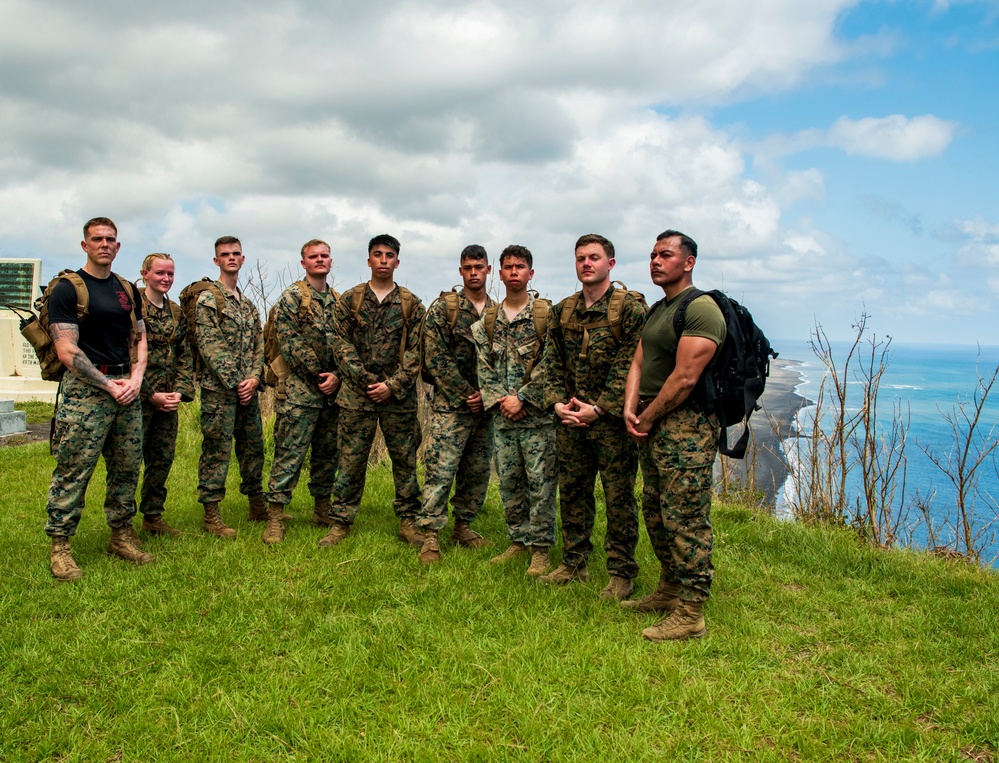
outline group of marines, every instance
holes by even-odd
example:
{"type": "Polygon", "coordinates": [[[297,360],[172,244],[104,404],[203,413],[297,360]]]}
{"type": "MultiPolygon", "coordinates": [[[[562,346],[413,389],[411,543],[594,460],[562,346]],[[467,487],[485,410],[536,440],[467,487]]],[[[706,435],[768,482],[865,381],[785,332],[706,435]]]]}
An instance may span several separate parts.
{"type": "Polygon", "coordinates": [[[613,283],[614,245],[600,234],[584,234],[575,244],[575,270],[582,290],[553,306],[528,289],[534,273],[532,252],[520,245],[506,246],[497,263],[505,295],[499,304],[486,292],[491,267],[484,247],[469,245],[459,255],[462,288],[443,293],[426,310],[419,298],[395,282],[401,243],[389,234],[372,238],[367,249],[371,279],[338,295],[328,280],[332,265],[330,245],[315,238],[300,248],[304,277],[283,291],[269,317],[280,352],[280,379],[276,390],[273,465],[264,491],[264,442],[259,400],[265,369],[264,333],[259,312],[237,284],[245,259],[239,239],[226,235],[214,243],[218,278],[196,296],[193,327],[167,295],[175,279],[170,254],[149,254],[141,268],[144,289],[133,289],[110,271],[120,245],[113,221],[98,217],[84,225],[85,266],[79,271],[90,292],[89,314],[78,316],[75,289],[64,280],[53,289],[49,302],[50,333],[65,368],[53,444],[56,463],[47,502],[51,572],[62,581],[83,576],[68,547],[82,512],[86,488],[100,455],[107,461],[106,517],[112,533],[108,553],[140,565],[154,561],[133,527],[140,465],[145,463],[139,505],[142,534],[179,535],[163,518],[178,425],[178,406],[199,394],[202,447],[198,470],[198,501],[204,506],[203,530],[218,537],[235,538],[220,512],[233,442],[250,521],[265,521],[264,544],[281,543],[289,504],[310,449],[309,491],[315,501],[312,521],[328,530],[318,546],[333,547],[349,537],[361,502],[371,446],[380,427],[391,462],[400,538],[415,547],[423,564],[439,562],[450,497],[452,547],[480,548],[493,544],[471,527],[484,503],[494,465],[510,544],[491,563],[530,559],[526,573],[551,586],[587,580],[596,508],[593,489],[599,472],[605,499],[608,584],[600,593],[628,610],[664,612],[666,619],[642,632],[650,640],[693,638],[705,634],[702,606],[709,595],[712,578],[711,482],[718,437],[718,420],[687,400],[725,338],[725,321],[710,296],[693,300],[678,337],[673,317],[682,294],[691,288],[698,247],[692,239],[672,229],[658,235],[650,257],[651,280],[665,295],[649,311],[642,296],[613,283]],[[633,599],[638,522],[635,484],[639,461],[643,471],[643,515],[661,570],[659,586],[644,598],[633,599]],[[424,445],[425,478],[422,490],[417,479],[417,451],[422,442],[416,381],[429,383],[429,428],[424,445]],[[553,570],[549,551],[555,544],[556,504],[562,517],[562,562],[553,570]]]}

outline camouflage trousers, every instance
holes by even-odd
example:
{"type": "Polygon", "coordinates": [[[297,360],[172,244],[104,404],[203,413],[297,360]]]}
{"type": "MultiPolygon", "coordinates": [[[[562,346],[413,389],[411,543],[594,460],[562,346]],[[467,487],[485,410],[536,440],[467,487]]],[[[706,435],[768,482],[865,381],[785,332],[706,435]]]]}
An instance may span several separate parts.
{"type": "Polygon", "coordinates": [[[262,475],[264,463],[263,435],[258,395],[254,395],[248,405],[240,405],[235,392],[223,392],[201,389],[201,427],[203,438],[198,474],[199,479],[198,499],[201,504],[222,501],[226,492],[226,481],[234,439],[241,480],[240,492],[245,496],[262,493],[262,475]]]}
{"type": "Polygon", "coordinates": [[[654,551],[662,567],[661,580],[679,584],[681,598],[692,602],[708,600],[714,572],[712,561],[713,532],[710,520],[713,463],[716,455],[719,426],[716,419],[687,407],[681,407],[658,421],[640,451],[644,485],[642,496],[643,516],[654,551]]]}
{"type": "Polygon", "coordinates": [[[333,518],[352,525],[358,511],[364,490],[369,453],[375,437],[376,427],[380,425],[391,461],[395,493],[393,509],[398,518],[417,518],[422,512],[416,466],[416,457],[421,438],[420,426],[416,411],[396,412],[340,409],[338,426],[340,454],[337,476],[334,489],[333,518]]]}
{"type": "Polygon", "coordinates": [[[451,502],[455,522],[472,523],[482,509],[488,489],[492,446],[492,417],[487,414],[474,414],[469,411],[436,411],[431,414],[430,429],[424,453],[425,469],[423,491],[423,515],[419,522],[420,528],[440,530],[446,526],[448,517],[448,499],[453,481],[455,489],[451,502]]]}
{"type": "Polygon", "coordinates": [[[499,477],[499,492],[504,508],[508,536],[511,542],[542,548],[550,548],[555,543],[557,467],[555,453],[555,435],[554,424],[531,428],[495,428],[494,440],[496,466],[499,477]]]}
{"type": "Polygon", "coordinates": [[[85,504],[86,491],[99,459],[103,455],[106,467],[106,490],[104,506],[107,525],[116,529],[130,523],[136,511],[135,496],[142,459],[142,429],[141,406],[138,400],[127,406],[120,406],[107,392],[82,382],[67,371],[62,382],[62,398],[57,411],[53,445],[56,464],[49,489],[46,508],[48,516],[45,531],[49,536],[74,536],[85,504]]]}
{"type": "Polygon", "coordinates": [[[558,478],[563,545],[563,563],[572,567],[586,566],[593,549],[592,536],[596,509],[594,495],[595,481],[598,470],[605,495],[606,531],[604,548],[607,555],[607,569],[612,574],[629,580],[635,578],[639,569],[634,557],[638,538],[638,512],[635,488],[638,460],[638,447],[628,436],[621,418],[604,417],[588,429],[572,429],[562,426],[557,427],[558,478]]]}
{"type": "Polygon", "coordinates": [[[167,495],[166,483],[174,460],[178,425],[178,412],[158,410],[147,400],[142,402],[143,448],[143,474],[139,509],[144,516],[162,515],[167,495]]]}
{"type": "Polygon", "coordinates": [[[267,498],[269,502],[287,505],[299,480],[306,454],[311,448],[309,470],[309,491],[312,496],[328,496],[332,493],[339,457],[337,434],[339,407],[331,401],[321,407],[308,407],[295,404],[286,400],[281,400],[277,402],[274,432],[275,454],[269,478],[267,498]]]}

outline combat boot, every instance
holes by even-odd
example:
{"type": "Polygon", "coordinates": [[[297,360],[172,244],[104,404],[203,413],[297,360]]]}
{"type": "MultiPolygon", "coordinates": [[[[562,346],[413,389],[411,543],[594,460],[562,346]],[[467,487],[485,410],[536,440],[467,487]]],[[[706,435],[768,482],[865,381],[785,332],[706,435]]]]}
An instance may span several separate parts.
{"type": "Polygon", "coordinates": [[[282,519],[283,513],[283,505],[276,503],[270,503],[268,507],[268,516],[267,525],[263,534],[263,542],[266,544],[275,544],[281,542],[284,538],[285,531],[282,519]]]}
{"type": "Polygon", "coordinates": [[[514,542],[502,553],[490,559],[490,564],[503,563],[515,559],[528,553],[527,547],[523,544],[514,542]]]}
{"type": "Polygon", "coordinates": [[[153,535],[167,535],[176,537],[181,535],[182,532],[166,523],[161,514],[155,514],[153,515],[143,515],[141,527],[141,531],[153,535]]]}
{"type": "Polygon", "coordinates": [[[419,560],[426,565],[430,565],[440,560],[440,553],[438,531],[434,530],[428,530],[424,535],[424,539],[419,554],[419,560]]]}
{"type": "Polygon", "coordinates": [[[675,610],[679,602],[679,584],[660,580],[658,587],[653,593],[640,599],[620,601],[620,608],[641,612],[659,612],[670,613],[675,610]]]}
{"type": "Polygon", "coordinates": [[[550,559],[548,549],[535,547],[533,551],[530,564],[525,574],[534,577],[542,577],[550,568],[550,559]]]}
{"type": "Polygon", "coordinates": [[[123,529],[130,543],[138,549],[142,549],[142,543],[135,530],[131,520],[121,529],[123,529]]]}
{"type": "Polygon", "coordinates": [[[248,501],[249,505],[248,512],[248,520],[252,522],[264,522],[268,520],[268,514],[264,499],[262,494],[248,495],[248,501]]]}
{"type": "Polygon", "coordinates": [[[588,571],[585,565],[574,567],[567,565],[563,563],[552,572],[548,574],[539,577],[539,581],[545,584],[558,585],[565,585],[573,581],[586,582],[588,579],[588,571]]]}
{"type": "Polygon", "coordinates": [[[469,523],[465,522],[456,521],[453,526],[451,539],[454,544],[469,548],[480,548],[494,545],[493,542],[485,538],[471,528],[469,523]]]}
{"type": "Polygon", "coordinates": [[[314,513],[312,519],[313,524],[319,526],[331,526],[333,522],[331,499],[330,495],[314,496],[314,513]]]}
{"type": "Polygon", "coordinates": [[[422,531],[418,528],[414,519],[410,517],[406,517],[401,520],[400,527],[399,538],[410,545],[418,548],[422,547],[425,537],[422,531]]]}
{"type": "Polygon", "coordinates": [[[634,592],[634,584],[632,580],[611,574],[608,584],[600,593],[601,598],[612,600],[624,600],[634,592]]]}
{"type": "Polygon", "coordinates": [[[203,527],[204,531],[215,536],[225,538],[236,538],[236,531],[232,528],[227,526],[222,520],[218,502],[204,503],[204,514],[203,527]]]}
{"type": "Polygon", "coordinates": [[[112,528],[110,540],[107,550],[108,555],[115,556],[138,565],[142,565],[155,562],[155,557],[135,546],[130,537],[129,528],[134,535],[134,531],[130,524],[121,528],[112,528]]]}
{"type": "Polygon", "coordinates": [[[55,578],[60,581],[67,582],[77,580],[83,576],[83,572],[77,565],[71,553],[68,536],[53,536],[50,557],[50,569],[55,578]]]}
{"type": "Polygon", "coordinates": [[[706,629],[702,611],[702,602],[680,601],[669,617],[657,624],[643,630],[642,634],[645,639],[653,641],[680,640],[699,638],[705,635],[706,629]]]}
{"type": "Polygon", "coordinates": [[[347,537],[351,530],[351,526],[336,519],[333,519],[328,534],[321,539],[318,544],[321,547],[328,547],[335,546],[347,537]]]}

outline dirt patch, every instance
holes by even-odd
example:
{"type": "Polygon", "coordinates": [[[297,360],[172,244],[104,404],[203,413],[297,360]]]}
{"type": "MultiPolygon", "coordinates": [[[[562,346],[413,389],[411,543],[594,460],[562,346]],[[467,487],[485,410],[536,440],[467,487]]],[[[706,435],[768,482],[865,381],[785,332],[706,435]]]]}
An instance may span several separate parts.
{"type": "Polygon", "coordinates": [[[47,441],[49,437],[50,423],[39,423],[35,424],[27,424],[27,432],[19,433],[0,437],[0,448],[5,447],[13,447],[41,441],[47,441]]]}

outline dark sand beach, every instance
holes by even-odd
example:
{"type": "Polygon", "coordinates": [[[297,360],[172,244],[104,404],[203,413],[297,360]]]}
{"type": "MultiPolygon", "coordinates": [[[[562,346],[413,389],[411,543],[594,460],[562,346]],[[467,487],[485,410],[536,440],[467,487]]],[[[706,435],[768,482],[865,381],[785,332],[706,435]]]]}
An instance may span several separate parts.
{"type": "MultiPolygon", "coordinates": [[[[800,362],[781,358],[772,362],[771,370],[761,402],[763,408],[751,416],[751,438],[745,461],[728,459],[733,478],[738,482],[744,482],[747,467],[755,470],[755,484],[765,493],[767,505],[773,507],[777,493],[786,480],[788,472],[781,445],[783,439],[793,436],[794,432],[793,423],[795,416],[809,401],[795,392],[795,387],[801,383],[801,376],[796,369],[800,362]]],[[[729,429],[729,442],[733,442],[741,436],[742,425],[729,429]]],[[[716,481],[721,467],[716,465],[716,481]]]]}

